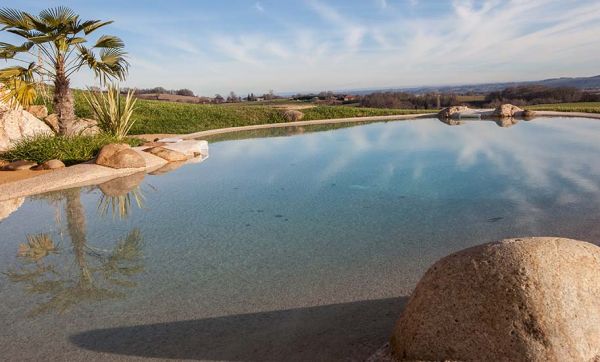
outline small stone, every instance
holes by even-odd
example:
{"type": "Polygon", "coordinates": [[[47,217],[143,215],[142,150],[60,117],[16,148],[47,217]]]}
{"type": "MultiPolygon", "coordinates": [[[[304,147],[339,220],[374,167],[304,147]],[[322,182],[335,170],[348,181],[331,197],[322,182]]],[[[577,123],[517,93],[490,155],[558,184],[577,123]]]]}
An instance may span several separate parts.
{"type": "Polygon", "coordinates": [[[186,161],[188,157],[183,153],[173,150],[162,147],[154,147],[143,150],[144,151],[166,160],[166,161],[171,162],[186,161]]]}
{"type": "Polygon", "coordinates": [[[28,170],[35,166],[37,166],[37,163],[32,161],[23,160],[20,160],[9,163],[9,164],[4,166],[2,170],[11,171],[15,171],[28,170]]]}
{"type": "Polygon", "coordinates": [[[39,165],[32,168],[32,170],[50,170],[64,168],[65,164],[61,161],[56,159],[52,159],[52,160],[45,161],[45,162],[39,165]]]}

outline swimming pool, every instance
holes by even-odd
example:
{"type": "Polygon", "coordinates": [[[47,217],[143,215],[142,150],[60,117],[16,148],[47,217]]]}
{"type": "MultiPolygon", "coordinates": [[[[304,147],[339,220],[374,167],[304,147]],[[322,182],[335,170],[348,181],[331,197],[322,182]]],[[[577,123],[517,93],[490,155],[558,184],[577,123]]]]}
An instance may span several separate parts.
{"type": "Polygon", "coordinates": [[[560,236],[600,243],[600,121],[577,118],[543,118],[499,124],[488,121],[467,121],[454,127],[433,119],[364,124],[288,128],[227,135],[211,140],[211,157],[200,164],[187,165],[162,175],[136,175],[102,185],[35,196],[13,202],[18,208],[0,222],[0,312],[4,327],[0,331],[0,350],[5,357],[44,359],[124,359],[141,357],[237,360],[330,359],[365,358],[385,341],[404,301],[428,266],[445,255],[470,246],[507,237],[524,236],[560,236]]]}

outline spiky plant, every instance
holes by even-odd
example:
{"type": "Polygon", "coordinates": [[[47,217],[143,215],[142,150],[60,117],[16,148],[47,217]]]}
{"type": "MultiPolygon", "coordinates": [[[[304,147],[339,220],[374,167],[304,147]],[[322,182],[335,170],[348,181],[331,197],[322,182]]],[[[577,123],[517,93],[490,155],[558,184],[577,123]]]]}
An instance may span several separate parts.
{"type": "Polygon", "coordinates": [[[87,102],[92,110],[98,123],[98,127],[105,133],[115,136],[120,139],[124,138],[129,132],[135,121],[132,117],[135,106],[137,100],[133,97],[134,93],[131,89],[124,98],[121,95],[119,87],[111,84],[106,92],[89,90],[84,96],[87,102]]]}
{"type": "Polygon", "coordinates": [[[15,79],[30,83],[34,82],[36,76],[43,79],[48,79],[54,84],[54,110],[59,119],[60,134],[71,134],[75,118],[73,96],[70,87],[70,76],[85,66],[92,70],[102,83],[110,79],[124,80],[129,65],[125,58],[124,43],[119,37],[108,35],[101,35],[89,48],[83,45],[88,42],[89,35],[98,29],[112,23],[112,21],[90,20],[83,20],[72,10],[62,6],[43,10],[36,16],[23,11],[7,8],[0,9],[0,31],[10,32],[24,39],[23,43],[19,45],[0,42],[0,57],[15,64],[0,70],[0,82],[5,83],[15,79]]]}

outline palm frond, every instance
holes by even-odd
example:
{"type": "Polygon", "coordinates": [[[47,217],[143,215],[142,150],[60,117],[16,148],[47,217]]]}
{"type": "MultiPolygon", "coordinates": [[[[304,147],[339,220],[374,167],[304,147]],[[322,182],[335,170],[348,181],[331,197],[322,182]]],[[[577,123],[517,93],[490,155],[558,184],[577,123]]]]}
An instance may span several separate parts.
{"type": "Polygon", "coordinates": [[[24,30],[31,30],[33,25],[30,21],[27,13],[19,10],[8,8],[2,8],[0,11],[0,25],[4,25],[3,30],[11,28],[16,28],[24,30]]]}
{"type": "Polygon", "coordinates": [[[124,42],[118,37],[110,35],[103,35],[97,40],[95,45],[92,47],[97,48],[116,48],[120,49],[124,47],[124,42]]]}
{"type": "Polygon", "coordinates": [[[88,40],[82,37],[73,37],[75,38],[71,38],[67,39],[67,43],[70,45],[74,45],[84,43],[88,40]]]}
{"type": "Polygon", "coordinates": [[[43,10],[39,13],[39,19],[43,22],[50,27],[54,27],[65,26],[69,25],[77,21],[79,17],[73,10],[67,7],[63,6],[57,6],[59,7],[50,8],[43,10]]]}
{"type": "Polygon", "coordinates": [[[82,28],[84,32],[85,35],[87,35],[98,29],[102,27],[110,24],[114,22],[112,21],[105,21],[94,20],[90,21],[87,21],[83,23],[82,24],[82,28]]]}
{"type": "Polygon", "coordinates": [[[20,45],[13,45],[8,43],[0,42],[0,55],[4,52],[10,52],[14,53],[25,52],[29,51],[34,45],[34,43],[30,41],[27,41],[20,45]]]}
{"type": "Polygon", "coordinates": [[[109,78],[115,79],[124,80],[128,71],[129,64],[125,58],[126,52],[121,49],[109,48],[102,48],[99,53],[98,58],[91,49],[78,45],[80,61],[79,67],[86,65],[95,73],[102,83],[106,83],[109,78]]]}
{"type": "Polygon", "coordinates": [[[29,82],[33,82],[34,80],[35,67],[35,63],[30,63],[27,68],[20,66],[14,66],[0,69],[0,81],[4,82],[13,79],[19,79],[23,81],[29,82]]]}

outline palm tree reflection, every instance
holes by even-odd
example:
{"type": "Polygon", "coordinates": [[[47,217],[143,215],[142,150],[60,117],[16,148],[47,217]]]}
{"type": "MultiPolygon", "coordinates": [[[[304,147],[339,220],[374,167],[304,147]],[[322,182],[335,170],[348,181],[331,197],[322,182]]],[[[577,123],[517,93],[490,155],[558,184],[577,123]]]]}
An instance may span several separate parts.
{"type": "MultiPolygon", "coordinates": [[[[20,245],[17,254],[18,266],[5,273],[12,282],[24,284],[26,293],[49,296],[47,300],[39,304],[29,312],[29,316],[35,316],[48,313],[63,313],[75,305],[113,299],[120,299],[126,296],[124,288],[136,287],[136,283],[131,279],[137,274],[143,271],[143,236],[137,227],[115,243],[114,247],[109,250],[100,249],[89,244],[86,237],[86,221],[85,212],[81,199],[81,189],[72,189],[63,192],[68,233],[70,237],[70,253],[58,246],[48,234],[28,235],[27,242],[20,245]],[[68,267],[75,264],[76,268],[68,267]],[[72,256],[74,263],[69,260],[72,256]]],[[[126,217],[128,212],[120,213],[122,218],[126,217]]],[[[121,195],[125,201],[132,197],[121,195]]],[[[142,194],[136,189],[137,194],[136,199],[142,194]]],[[[100,203],[104,202],[102,197],[100,203]]]]}
{"type": "Polygon", "coordinates": [[[143,208],[144,204],[144,197],[140,185],[146,175],[142,172],[108,181],[98,186],[102,193],[97,208],[100,216],[104,217],[110,212],[114,219],[116,215],[121,219],[126,219],[130,214],[134,201],[138,208],[143,208]]]}

